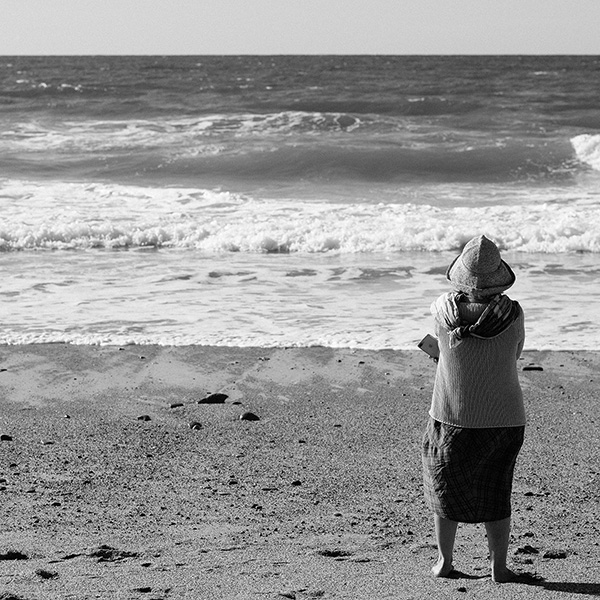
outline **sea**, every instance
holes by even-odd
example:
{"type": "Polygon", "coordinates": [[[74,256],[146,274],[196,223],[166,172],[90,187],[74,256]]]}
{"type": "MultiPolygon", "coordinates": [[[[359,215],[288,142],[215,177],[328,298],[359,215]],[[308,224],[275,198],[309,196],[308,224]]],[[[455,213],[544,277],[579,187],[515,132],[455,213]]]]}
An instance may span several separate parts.
{"type": "Polygon", "coordinates": [[[522,305],[526,319],[526,349],[598,350],[600,321],[600,56],[1,56],[0,65],[0,343],[136,344],[409,349],[434,328],[429,304],[449,288],[445,270],[469,238],[483,233],[495,242],[518,277],[508,294],[522,305]]]}

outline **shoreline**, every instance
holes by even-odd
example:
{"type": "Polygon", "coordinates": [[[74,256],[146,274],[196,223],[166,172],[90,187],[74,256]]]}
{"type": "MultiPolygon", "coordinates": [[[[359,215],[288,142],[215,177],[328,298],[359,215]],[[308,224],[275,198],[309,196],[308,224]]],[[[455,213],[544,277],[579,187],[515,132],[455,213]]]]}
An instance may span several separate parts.
{"type": "Polygon", "coordinates": [[[580,597],[600,595],[597,508],[599,493],[597,392],[600,352],[526,351],[519,365],[528,418],[525,443],[516,467],[513,497],[513,529],[508,561],[516,571],[534,573],[543,578],[537,585],[491,583],[482,526],[460,525],[454,565],[465,577],[438,581],[428,572],[436,557],[433,526],[421,495],[420,444],[427,417],[435,367],[422,351],[182,346],[84,346],[57,343],[0,347],[0,387],[3,409],[0,447],[4,529],[0,552],[0,589],[25,600],[53,598],[408,598],[455,597],[457,592],[472,592],[488,598],[537,597],[541,590],[580,597]],[[216,391],[228,396],[222,404],[197,403],[216,391]],[[245,411],[258,415],[258,422],[239,419],[245,411]],[[522,371],[530,362],[544,370],[522,371]]]}

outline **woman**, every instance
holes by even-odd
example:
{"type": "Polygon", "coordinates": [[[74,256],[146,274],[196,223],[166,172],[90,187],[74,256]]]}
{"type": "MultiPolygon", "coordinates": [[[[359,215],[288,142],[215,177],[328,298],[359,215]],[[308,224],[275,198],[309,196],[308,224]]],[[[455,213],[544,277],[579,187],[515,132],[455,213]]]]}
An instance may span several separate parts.
{"type": "Polygon", "coordinates": [[[502,293],[515,282],[515,274],[502,259],[495,244],[483,235],[470,240],[448,269],[447,276],[455,291],[440,296],[432,305],[440,351],[429,421],[423,442],[424,483],[426,500],[433,513],[439,554],[438,561],[432,569],[435,576],[446,577],[452,572],[453,549],[458,522],[485,523],[491,560],[492,579],[497,582],[511,581],[516,576],[506,565],[510,533],[511,495],[514,466],[524,438],[525,414],[516,363],[522,351],[524,340],[524,318],[520,306],[502,293]]]}

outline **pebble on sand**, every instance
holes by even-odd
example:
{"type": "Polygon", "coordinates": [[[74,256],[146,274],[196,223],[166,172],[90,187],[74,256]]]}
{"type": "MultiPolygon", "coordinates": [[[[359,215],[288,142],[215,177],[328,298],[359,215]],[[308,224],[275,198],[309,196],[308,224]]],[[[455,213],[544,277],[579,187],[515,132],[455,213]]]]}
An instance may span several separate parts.
{"type": "Polygon", "coordinates": [[[529,365],[525,365],[522,369],[524,371],[543,371],[543,367],[541,365],[531,364],[527,364],[529,365]]]}
{"type": "Polygon", "coordinates": [[[3,434],[1,435],[0,436],[0,441],[12,441],[13,438],[9,435],[7,434],[3,434]]]}
{"type": "Polygon", "coordinates": [[[170,409],[174,409],[176,408],[183,407],[184,405],[184,404],[180,402],[170,403],[170,409]]]}
{"type": "Polygon", "coordinates": [[[543,558],[552,559],[566,559],[568,555],[568,552],[564,550],[554,549],[556,550],[550,550],[546,551],[543,555],[543,558]]]}
{"type": "Polygon", "coordinates": [[[53,579],[58,577],[58,573],[49,571],[42,569],[37,569],[35,572],[40,578],[45,579],[53,579]]]}
{"type": "Polygon", "coordinates": [[[240,415],[240,420],[252,421],[256,421],[261,420],[259,416],[251,412],[245,412],[240,415]]]}
{"type": "Polygon", "coordinates": [[[137,417],[137,420],[142,421],[150,421],[151,419],[152,418],[148,415],[144,414],[137,417]]]}
{"type": "Polygon", "coordinates": [[[29,557],[25,554],[24,554],[19,551],[12,550],[8,550],[7,552],[0,554],[0,560],[28,560],[29,557]]]}
{"type": "Polygon", "coordinates": [[[227,394],[219,393],[214,393],[209,395],[202,399],[198,400],[197,404],[219,404],[224,403],[228,396],[227,394]]]}
{"type": "Polygon", "coordinates": [[[201,423],[200,423],[196,421],[193,421],[189,423],[189,425],[190,429],[195,430],[200,430],[202,426],[201,423]]]}

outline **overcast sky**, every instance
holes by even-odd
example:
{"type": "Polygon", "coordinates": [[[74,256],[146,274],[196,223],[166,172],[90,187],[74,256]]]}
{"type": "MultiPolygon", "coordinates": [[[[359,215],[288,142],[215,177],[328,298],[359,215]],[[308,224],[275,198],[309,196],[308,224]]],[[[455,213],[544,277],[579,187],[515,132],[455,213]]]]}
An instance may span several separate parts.
{"type": "Polygon", "coordinates": [[[0,55],[44,54],[600,54],[600,0],[0,0],[0,55]]]}

